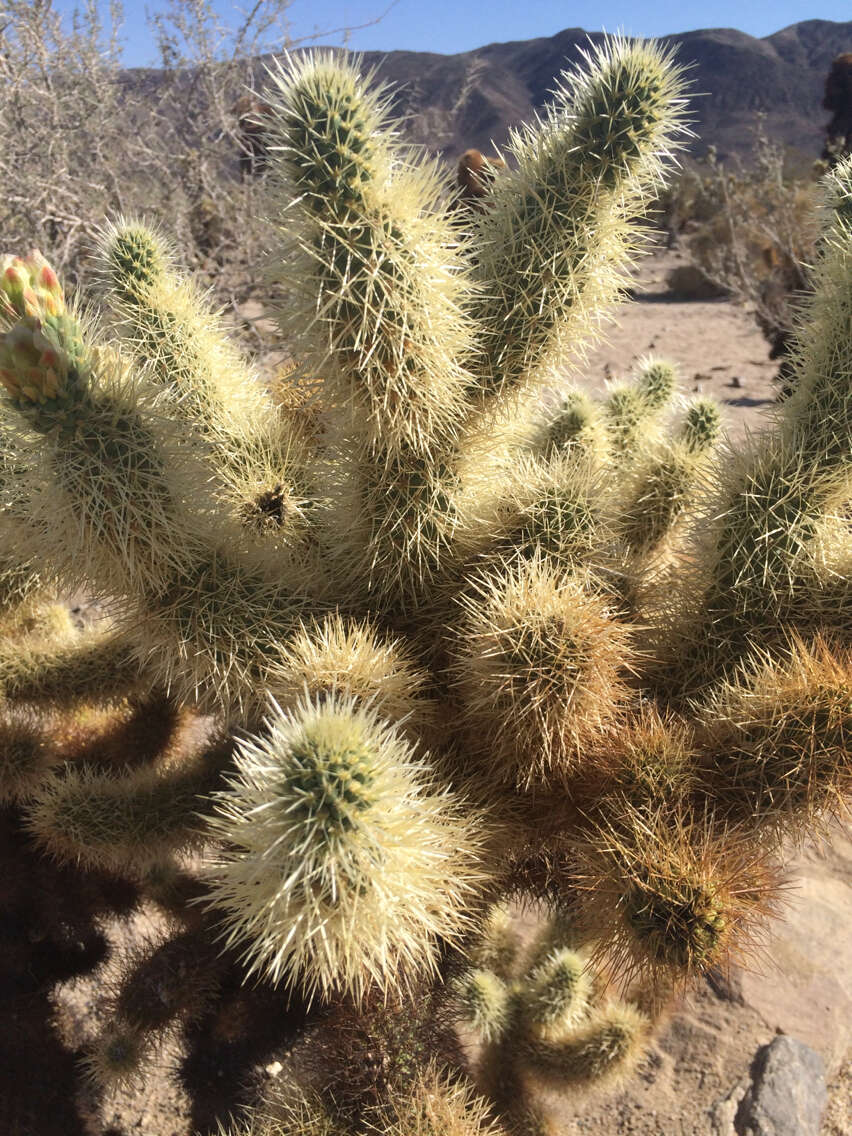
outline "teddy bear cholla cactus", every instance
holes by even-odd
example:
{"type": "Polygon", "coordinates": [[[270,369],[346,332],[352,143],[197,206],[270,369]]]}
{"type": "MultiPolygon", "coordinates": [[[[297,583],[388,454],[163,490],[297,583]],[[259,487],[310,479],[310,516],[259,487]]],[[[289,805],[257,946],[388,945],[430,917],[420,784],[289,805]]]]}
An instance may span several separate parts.
{"type": "MultiPolygon", "coordinates": [[[[661,425],[675,385],[671,369],[651,360],[600,405],[577,391],[545,410],[539,396],[581,352],[638,247],[640,215],[683,131],[683,84],[677,67],[656,47],[611,40],[563,80],[544,119],[512,138],[514,165],[493,187],[491,208],[470,221],[469,257],[440,199],[438,173],[395,142],[384,93],[369,90],[352,65],[312,54],[271,75],[274,260],[295,297],[281,321],[306,375],[322,377],[323,433],[275,406],[155,234],[135,221],[108,226],[101,245],[103,297],[115,336],[109,342],[69,311],[39,259],[8,264],[3,349],[4,520],[14,528],[16,569],[37,562],[68,587],[81,584],[111,600],[114,624],[95,653],[102,673],[123,676],[136,659],[135,692],[164,690],[217,715],[223,732],[247,730],[234,748],[136,754],[142,767],[123,779],[112,770],[71,770],[8,779],[41,846],[66,859],[94,852],[164,885],[167,855],[205,839],[217,845],[191,894],[208,912],[170,897],[189,930],[184,949],[218,932],[244,970],[310,998],[394,996],[440,973],[495,896],[521,889],[556,905],[606,972],[665,990],[721,963],[753,934],[776,894],[778,836],[807,830],[848,795],[849,656],[836,642],[849,625],[849,363],[850,228],[840,208],[827,221],[826,249],[811,314],[801,330],[799,394],[785,404],[779,426],[738,463],[713,458],[718,411],[701,400],[667,443],[661,425]],[[795,696],[792,708],[771,699],[773,677],[795,696]],[[212,794],[195,768],[226,780],[212,794]]],[[[91,697],[92,644],[67,642],[41,660],[40,702],[65,708],[75,677],[91,697]]],[[[835,198],[849,197],[850,165],[834,174],[835,198]]],[[[20,711],[10,682],[3,714],[20,711]]]]}

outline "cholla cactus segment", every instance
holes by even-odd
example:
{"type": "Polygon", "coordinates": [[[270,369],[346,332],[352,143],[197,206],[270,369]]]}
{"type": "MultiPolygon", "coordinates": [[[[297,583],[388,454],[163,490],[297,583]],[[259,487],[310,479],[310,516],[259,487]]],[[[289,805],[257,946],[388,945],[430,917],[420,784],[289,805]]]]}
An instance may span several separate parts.
{"type": "Polygon", "coordinates": [[[555,405],[551,407],[537,429],[534,446],[548,458],[556,453],[568,453],[578,462],[588,462],[593,469],[604,466],[608,456],[608,445],[606,429],[599,409],[591,398],[582,390],[572,389],[560,395],[555,405]]]}
{"type": "Polygon", "coordinates": [[[639,195],[647,185],[659,180],[669,154],[683,130],[683,77],[667,53],[653,45],[616,38],[586,53],[586,67],[564,75],[543,121],[512,137],[509,149],[519,168],[495,183],[492,208],[480,218],[478,229],[479,277],[485,287],[476,311],[484,334],[485,360],[481,375],[488,390],[513,391],[535,372],[564,364],[599,318],[600,308],[616,296],[623,282],[619,267],[637,234],[623,211],[624,196],[639,195]]]}
{"type": "Polygon", "coordinates": [[[622,979],[640,976],[662,990],[681,984],[756,949],[760,927],[779,896],[779,874],[770,852],[736,830],[713,831],[710,819],[660,808],[630,808],[623,798],[615,798],[618,807],[608,819],[590,829],[577,852],[577,885],[583,894],[581,922],[587,933],[599,942],[599,953],[622,979]]]}
{"type": "Polygon", "coordinates": [[[143,871],[170,854],[200,845],[198,814],[204,807],[205,796],[215,788],[221,775],[221,760],[206,762],[203,756],[182,767],[162,769],[146,765],[125,776],[91,767],[69,768],[62,774],[53,774],[42,782],[27,809],[27,824],[38,845],[58,860],[116,872],[143,871]]]}
{"type": "Polygon", "coordinates": [[[528,1043],[526,1057],[531,1068],[540,1079],[555,1086],[583,1082],[601,1085],[624,1077],[630,1073],[643,1053],[650,1033],[651,1021],[633,1005],[615,1000],[594,1011],[585,1023],[559,1041],[528,1043]]]}
{"type": "Polygon", "coordinates": [[[825,175],[822,180],[825,192],[825,210],[827,227],[831,226],[838,220],[844,223],[852,224],[852,154],[838,162],[836,166],[825,175]]]}
{"type": "Polygon", "coordinates": [[[210,832],[224,840],[226,847],[210,870],[211,900],[223,913],[223,932],[228,942],[242,947],[249,970],[302,990],[308,997],[340,990],[361,999],[372,986],[384,989],[406,983],[412,972],[434,972],[437,961],[435,935],[452,940],[464,930],[479,884],[478,841],[451,794],[433,792],[428,766],[413,759],[411,748],[399,732],[350,698],[332,694],[321,703],[305,701],[289,715],[272,704],[264,735],[243,742],[237,760],[238,774],[217,798],[210,832]]]}
{"type": "Polygon", "coordinates": [[[321,1095],[309,1091],[297,1084],[284,1086],[276,1091],[276,1100],[274,1108],[248,1109],[240,1121],[232,1121],[226,1129],[219,1123],[218,1136],[350,1136],[350,1127],[335,1115],[321,1095]]]}
{"type": "Polygon", "coordinates": [[[677,388],[677,369],[672,363],[662,359],[644,358],[637,365],[638,375],[636,384],[641,397],[650,411],[655,413],[663,410],[669,403],[677,388]]]}
{"type": "MultiPolygon", "coordinates": [[[[784,624],[807,634],[813,614],[810,597],[821,551],[818,538],[825,518],[838,516],[848,493],[845,472],[826,473],[804,459],[802,452],[772,437],[758,441],[751,452],[739,456],[728,450],[715,467],[717,492],[707,498],[698,517],[693,519],[694,545],[689,551],[694,570],[685,570],[673,590],[676,633],[681,639],[671,682],[672,688],[698,693],[731,671],[749,651],[777,640],[784,624]]],[[[843,619],[842,604],[834,614],[815,612],[819,619],[843,619]]]]}
{"type": "Polygon", "coordinates": [[[683,424],[680,431],[680,440],[691,451],[704,452],[710,449],[718,440],[721,429],[721,412],[718,404],[714,399],[700,398],[692,401],[687,408],[683,424]]]}
{"type": "Polygon", "coordinates": [[[281,181],[282,199],[292,201],[281,217],[281,229],[296,248],[288,254],[287,284],[292,287],[294,277],[305,300],[284,314],[286,334],[294,339],[309,364],[323,374],[328,396],[356,425],[367,448],[392,457],[405,448],[422,455],[446,450],[458,433],[470,380],[458,361],[471,350],[470,326],[462,310],[462,260],[451,222],[441,214],[438,203],[441,181],[435,166],[392,157],[393,126],[388,116],[388,101],[382,89],[369,91],[356,66],[320,53],[308,53],[271,73],[272,86],[264,93],[273,108],[272,129],[278,133],[273,166],[281,181]]]}
{"type": "Polygon", "coordinates": [[[171,267],[172,255],[167,243],[161,233],[138,219],[121,217],[104,227],[99,240],[99,260],[102,278],[105,284],[113,288],[121,299],[132,302],[158,282],[171,267]]]}
{"type": "Polygon", "coordinates": [[[510,988],[491,970],[479,969],[466,972],[456,983],[455,992],[459,1009],[464,1021],[483,1042],[491,1042],[499,1040],[510,1023],[512,1012],[510,988]]]}
{"type": "Polygon", "coordinates": [[[145,672],[150,681],[172,691],[178,699],[193,702],[213,712],[224,713],[228,720],[255,723],[266,703],[267,691],[283,677],[286,688],[286,646],[288,638],[304,624],[309,612],[322,611],[322,603],[314,600],[309,590],[305,565],[295,565],[291,579],[274,581],[250,559],[240,557],[236,534],[231,548],[224,545],[201,551],[186,570],[173,573],[151,598],[144,618],[133,622],[131,629],[138,656],[145,662],[145,672]]]}
{"type": "Polygon", "coordinates": [[[659,442],[639,451],[634,464],[627,476],[620,520],[621,535],[633,552],[646,553],[660,544],[673,528],[706,478],[720,426],[720,416],[717,404],[707,399],[698,400],[689,406],[677,436],[671,441],[659,442]]]}
{"type": "MultiPolygon", "coordinates": [[[[248,513],[253,499],[278,485],[284,496],[299,496],[289,491],[291,482],[302,473],[307,454],[298,430],[290,429],[267,393],[258,374],[227,339],[220,318],[210,310],[209,299],[175,267],[174,259],[159,234],[135,220],[121,219],[102,231],[98,253],[103,287],[128,350],[156,381],[179,396],[176,411],[213,445],[217,475],[226,483],[248,513]]],[[[285,524],[290,518],[282,514],[278,523],[285,524]]]]}
{"type": "Polygon", "coordinates": [[[0,642],[0,698],[45,707],[64,707],[90,696],[105,699],[124,696],[139,684],[139,663],[132,643],[123,633],[108,625],[93,627],[83,632],[73,633],[70,629],[49,638],[35,634],[20,641],[0,642]]]}
{"type": "Polygon", "coordinates": [[[492,906],[487,915],[480,935],[470,952],[470,959],[476,967],[487,969],[504,979],[508,979],[517,956],[519,947],[517,937],[512,924],[512,917],[509,909],[505,903],[497,903],[492,906]]]}
{"type": "Polygon", "coordinates": [[[401,643],[381,634],[369,623],[346,619],[336,613],[302,625],[288,642],[280,664],[271,680],[271,691],[282,708],[291,708],[306,694],[314,700],[336,694],[355,697],[361,705],[367,703],[386,721],[402,727],[415,738],[434,720],[435,707],[426,696],[427,676],[401,643]]]}
{"type": "Polygon", "coordinates": [[[60,760],[51,743],[49,736],[34,716],[4,708],[0,712],[0,803],[24,799],[33,793],[51,766],[60,760]]]}
{"type": "Polygon", "coordinates": [[[602,570],[609,565],[614,537],[612,511],[601,472],[593,467],[578,465],[570,453],[561,452],[548,459],[521,456],[507,475],[494,481],[491,500],[479,504],[477,517],[460,531],[456,541],[470,546],[471,551],[506,560],[546,557],[552,565],[568,570],[580,566],[602,570]]]}
{"type": "Polygon", "coordinates": [[[560,948],[552,951],[529,976],[521,995],[520,1003],[525,1022],[540,1039],[550,1038],[574,1026],[588,1015],[592,991],[592,976],[587,960],[568,948],[560,948]]]}
{"type": "MultiPolygon", "coordinates": [[[[794,395],[785,402],[782,418],[785,434],[804,462],[815,472],[837,472],[842,469],[849,473],[849,436],[852,429],[852,395],[849,377],[852,372],[852,316],[849,301],[849,277],[852,270],[852,218],[843,210],[835,210],[832,223],[825,234],[822,254],[813,271],[813,290],[802,308],[795,352],[794,395]]],[[[849,185],[849,168],[847,164],[835,171],[835,184],[849,185]]]]}
{"type": "Polygon", "coordinates": [[[627,683],[631,657],[631,628],[616,618],[610,601],[587,577],[567,575],[537,556],[481,577],[472,592],[461,600],[465,612],[454,641],[454,671],[470,734],[469,745],[486,761],[490,774],[523,787],[563,783],[580,772],[609,731],[617,725],[630,699],[627,683]]]}
{"type": "Polygon", "coordinates": [[[703,737],[702,787],[735,822],[803,834],[819,817],[843,812],[852,788],[852,658],[849,651],[818,638],[810,644],[795,636],[785,652],[761,652],[745,660],[732,679],[721,685],[701,711],[703,737]]]}
{"type": "Polygon", "coordinates": [[[387,1101],[368,1115],[365,1131],[373,1136],[500,1136],[502,1130],[489,1114],[489,1105],[466,1084],[433,1064],[425,1069],[411,1087],[391,1089],[387,1101]]]}

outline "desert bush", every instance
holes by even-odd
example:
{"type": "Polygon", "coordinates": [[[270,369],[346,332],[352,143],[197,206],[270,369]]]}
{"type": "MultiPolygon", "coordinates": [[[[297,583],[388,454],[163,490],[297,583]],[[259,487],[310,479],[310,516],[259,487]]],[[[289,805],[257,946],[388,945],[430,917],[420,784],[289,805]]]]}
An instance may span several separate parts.
{"type": "Polygon", "coordinates": [[[727,163],[718,160],[712,146],[702,162],[694,163],[679,176],[663,204],[670,233],[676,236],[693,262],[724,292],[730,293],[752,306],[759,326],[771,344],[771,358],[783,358],[792,342],[798,296],[809,287],[809,271],[815,260],[819,229],[817,210],[819,191],[816,174],[790,159],[782,147],[768,137],[760,120],[755,129],[753,155],[747,163],[736,157],[727,163]]]}
{"type": "Polygon", "coordinates": [[[9,189],[0,205],[0,229],[17,247],[39,246],[61,273],[68,288],[84,280],[91,270],[86,258],[105,216],[142,210],[152,219],[165,221],[185,263],[207,272],[224,301],[236,276],[259,258],[263,188],[257,179],[238,178],[238,158],[245,144],[233,105],[254,81],[257,55],[291,45],[285,16],[291,0],[261,0],[232,27],[203,0],[171,0],[154,8],[151,18],[159,58],[157,68],[124,70],[121,53],[123,10],[119,0],[104,6],[88,0],[65,22],[51,0],[1,0],[0,5],[0,171],[9,189]]]}
{"type": "Polygon", "coordinates": [[[96,322],[68,306],[57,274],[38,252],[0,262],[0,430],[4,545],[0,796],[13,803],[36,846],[60,863],[125,875],[172,919],[175,930],[117,967],[108,1017],[87,1058],[90,1074],[105,1092],[149,1071],[153,1046],[174,1031],[257,1058],[284,1037],[294,1046],[282,1108],[249,1119],[249,1131],[489,1132],[492,1114],[434,1064],[460,1061],[453,1030],[462,1017],[478,1032],[492,1070],[491,1111],[515,1131],[537,1131],[536,1109],[517,1109],[493,1083],[598,1081],[632,1065],[665,999],[706,972],[755,949],[778,896],[785,838],[802,838],[845,807],[850,788],[850,317],[852,163],[833,172],[813,295],[796,336],[797,383],[775,426],[738,453],[719,441],[718,407],[677,402],[675,368],[653,358],[598,402],[573,389],[544,409],[540,393],[561,383],[624,284],[647,210],[683,137],[686,101],[680,68],[657,46],[613,39],[563,77],[543,118],[512,136],[509,168],[493,185],[488,208],[461,222],[443,199],[440,169],[401,146],[388,115],[389,98],[344,58],[309,54],[276,69],[263,93],[274,123],[269,258],[291,295],[279,323],[298,356],[289,396],[275,402],[154,229],[126,218],[101,230],[96,322]],[[80,586],[101,597],[108,620],[82,635],[54,616],[57,595],[80,586]],[[512,897],[543,905],[543,936],[522,959],[504,912],[512,897]],[[314,415],[303,413],[298,388],[320,385],[314,415]]]}

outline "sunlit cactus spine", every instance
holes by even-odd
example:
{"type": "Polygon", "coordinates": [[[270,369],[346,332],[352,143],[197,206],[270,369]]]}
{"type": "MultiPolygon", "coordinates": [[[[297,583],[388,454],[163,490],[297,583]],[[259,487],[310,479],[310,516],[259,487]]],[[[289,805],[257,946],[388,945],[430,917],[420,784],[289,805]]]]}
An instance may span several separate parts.
{"type": "Polygon", "coordinates": [[[103,229],[98,250],[101,287],[126,351],[158,383],[178,396],[176,411],[209,442],[220,480],[247,529],[265,537],[280,565],[281,551],[299,540],[307,491],[309,454],[304,439],[280,413],[257,374],[227,339],[223,327],[191,279],[177,272],[173,255],[161,235],[137,220],[121,220],[103,229]]]}
{"type": "Polygon", "coordinates": [[[432,789],[428,767],[416,760],[405,736],[351,697],[331,694],[323,701],[304,700],[287,716],[273,703],[263,736],[242,743],[230,787],[218,794],[210,830],[223,838],[227,847],[211,870],[211,901],[222,910],[223,936],[245,955],[249,971],[297,988],[308,998],[340,990],[361,999],[372,985],[391,988],[437,966],[436,936],[457,937],[469,922],[467,911],[478,890],[480,873],[476,866],[481,838],[450,794],[432,789]]]}

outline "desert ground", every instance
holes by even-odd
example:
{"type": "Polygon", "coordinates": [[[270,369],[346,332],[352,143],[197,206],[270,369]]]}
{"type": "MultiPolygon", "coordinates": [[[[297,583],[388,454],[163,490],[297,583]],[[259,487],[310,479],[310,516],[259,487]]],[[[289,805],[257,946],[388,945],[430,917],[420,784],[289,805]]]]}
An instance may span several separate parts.
{"type": "MultiPolygon", "coordinates": [[[[714,975],[674,1008],[633,1078],[603,1092],[547,1098],[556,1133],[601,1136],[734,1136],[731,1119],[757,1049],[779,1032],[791,1035],[816,1049],[825,1061],[830,1097],[823,1127],[824,1136],[852,1136],[852,986],[852,839],[837,828],[824,843],[797,851],[791,860],[784,917],[771,925],[753,970],[735,967],[727,974],[714,975]]],[[[732,438],[760,428],[773,404],[775,364],[768,359],[768,348],[746,307],[730,300],[688,300],[667,290],[667,273],[684,259],[679,251],[660,250],[640,263],[635,282],[635,302],[625,305],[579,372],[577,379],[598,390],[608,379],[626,377],[638,357],[653,352],[672,360],[680,367],[684,395],[699,391],[721,400],[732,438]]],[[[154,1059],[155,1075],[143,1090],[121,1093],[102,1104],[80,1100],[86,1118],[80,1130],[69,1121],[69,1136],[193,1136],[191,1104],[167,1068],[177,1053],[174,1041],[154,1059]]],[[[99,1026],[96,1008],[104,977],[103,968],[59,985],[52,996],[57,1022],[66,1045],[73,1051],[91,1037],[99,1026]]],[[[115,922],[103,929],[111,942],[125,944],[151,931],[153,915],[141,914],[130,923],[115,922]]],[[[278,1076],[285,1053],[266,1052],[252,1073],[257,1081],[278,1076]]],[[[266,327],[258,305],[248,304],[242,315],[254,320],[262,338],[266,327]]],[[[46,1136],[34,1130],[26,1136],[46,1136]]]]}

